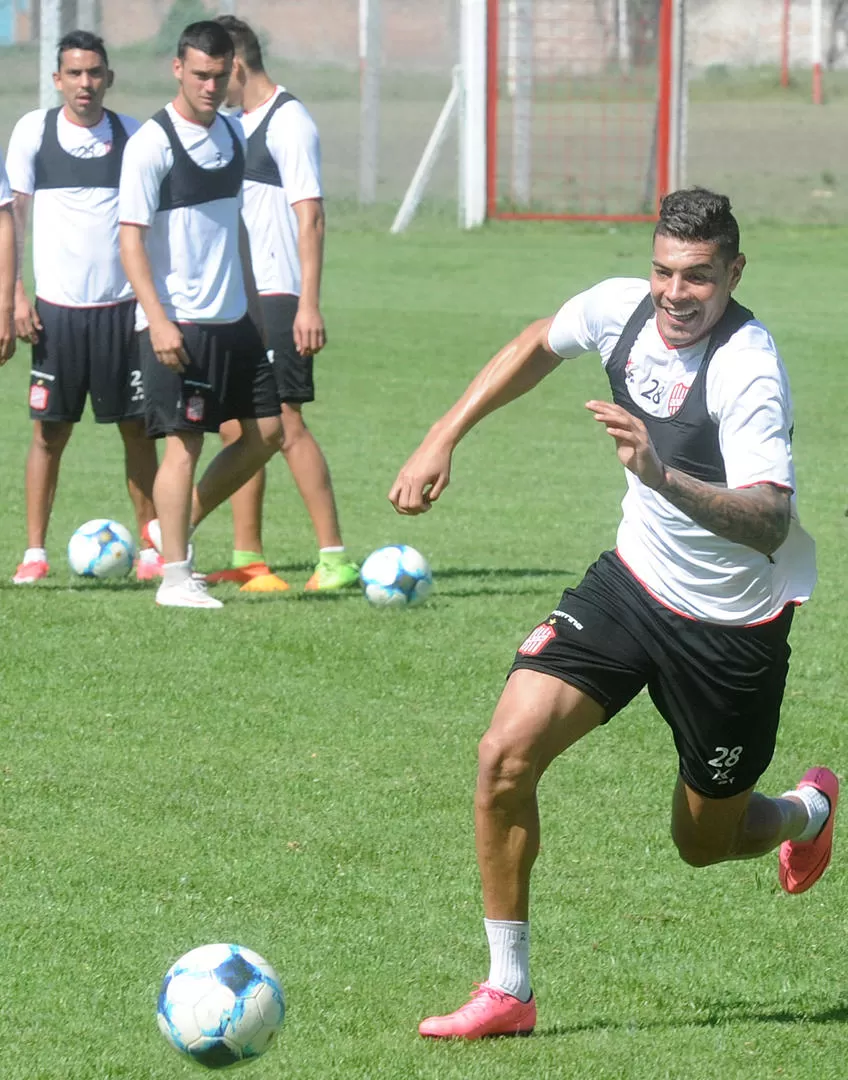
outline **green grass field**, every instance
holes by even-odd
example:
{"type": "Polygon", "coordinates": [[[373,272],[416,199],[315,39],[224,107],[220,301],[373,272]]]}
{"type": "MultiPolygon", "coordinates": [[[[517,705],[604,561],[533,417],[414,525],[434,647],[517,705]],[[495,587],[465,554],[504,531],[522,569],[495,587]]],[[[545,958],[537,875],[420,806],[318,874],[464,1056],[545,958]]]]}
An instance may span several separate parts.
{"type": "MultiPolygon", "coordinates": [[[[431,602],[416,611],[375,611],[358,595],[303,597],[314,549],[308,522],[281,460],[271,470],[267,532],[268,557],[295,586],[286,597],[248,597],[227,586],[223,612],[157,611],[148,587],[74,581],[64,564],[63,547],[74,526],[95,515],[130,521],[116,432],[82,422],[67,452],[49,541],[53,576],[32,589],[0,585],[0,793],[0,995],[2,1080],[159,1080],[200,1075],[165,1046],[154,1023],[160,977],[179,953],[204,942],[235,939],[267,955],[282,975],[290,1009],[279,1044],[248,1073],[257,1080],[506,1080],[513,1077],[605,1080],[843,1080],[848,1057],[844,843],[822,884],[798,899],[779,892],[775,857],[699,871],[679,862],[667,832],[675,763],[671,738],[644,698],[554,766],[542,786],[543,850],[535,874],[533,971],[541,1018],[534,1038],[469,1045],[431,1044],[415,1035],[420,1016],[456,1007],[487,970],[472,838],[471,804],[476,748],[517,643],[614,536],[623,481],[612,446],[582,406],[606,388],[596,357],[566,364],[534,393],[484,423],[457,452],[453,484],[435,511],[419,521],[396,517],[385,497],[398,466],[498,344],[578,290],[607,275],[645,273],[649,242],[647,230],[500,225],[467,235],[431,224],[399,239],[377,232],[331,232],[324,299],[331,343],[318,362],[318,401],[309,414],[332,466],[348,544],[358,557],[389,541],[411,542],[430,557],[438,586],[431,602]]],[[[762,788],[781,792],[815,762],[844,770],[848,745],[843,646],[848,633],[844,450],[844,229],[754,227],[744,230],[749,267],[738,295],[770,325],[785,355],[796,397],[796,447],[802,518],[819,543],[821,586],[793,629],[794,657],[778,750],[762,788]]],[[[28,357],[23,348],[1,373],[0,436],[5,495],[0,512],[0,570],[6,583],[24,547],[22,474],[29,428],[25,407],[28,357]]],[[[222,509],[198,533],[198,564],[213,569],[229,552],[229,515],[222,509]]]]}

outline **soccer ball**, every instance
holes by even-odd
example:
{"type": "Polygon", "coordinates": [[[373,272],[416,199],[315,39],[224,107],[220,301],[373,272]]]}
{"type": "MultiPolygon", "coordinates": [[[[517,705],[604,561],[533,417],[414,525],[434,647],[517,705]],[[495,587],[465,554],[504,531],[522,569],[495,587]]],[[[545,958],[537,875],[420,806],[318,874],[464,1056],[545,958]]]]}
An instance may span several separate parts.
{"type": "Polygon", "coordinates": [[[209,944],[193,949],[178,959],[165,975],[158,1000],[157,1018],[159,1029],[173,1048],[210,1069],[224,1068],[256,1058],[267,1050],[283,1020],[285,1012],[284,994],[278,977],[271,965],[254,951],[234,944],[209,944]]]}
{"type": "Polygon", "coordinates": [[[118,522],[108,519],[93,519],[80,526],[73,534],[68,545],[68,558],[71,569],[76,574],[84,577],[113,578],[125,576],[131,569],[135,555],[135,544],[129,531],[118,522]]]}
{"type": "Polygon", "coordinates": [[[419,602],[427,596],[432,588],[433,580],[429,564],[422,554],[408,545],[394,545],[378,549],[368,556],[362,565],[360,575],[368,601],[375,606],[403,606],[419,602]]]}

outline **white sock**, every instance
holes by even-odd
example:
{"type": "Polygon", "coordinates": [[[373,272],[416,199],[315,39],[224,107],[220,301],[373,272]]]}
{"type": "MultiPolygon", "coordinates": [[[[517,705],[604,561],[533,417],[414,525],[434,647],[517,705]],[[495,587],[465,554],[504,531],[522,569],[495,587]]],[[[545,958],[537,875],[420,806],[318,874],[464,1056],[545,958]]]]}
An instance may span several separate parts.
{"type": "Polygon", "coordinates": [[[157,562],[159,556],[155,548],[144,548],[139,551],[139,562],[142,564],[151,564],[157,562]]]}
{"type": "Polygon", "coordinates": [[[826,795],[813,786],[806,785],[786,792],[780,797],[785,798],[792,796],[803,802],[808,814],[808,822],[801,834],[794,838],[794,842],[808,842],[816,838],[828,819],[831,809],[830,802],[826,795]]]}
{"type": "Polygon", "coordinates": [[[190,580],[192,576],[191,565],[190,560],[180,562],[166,563],[163,564],[163,584],[166,586],[179,586],[190,580]]]}
{"type": "Polygon", "coordinates": [[[319,548],[319,554],[330,553],[342,553],[346,550],[344,545],[339,546],[331,546],[319,548]]]}
{"type": "Polygon", "coordinates": [[[490,948],[490,969],[487,982],[524,1002],[530,1000],[531,992],[529,972],[529,922],[483,919],[490,948]]]}
{"type": "Polygon", "coordinates": [[[25,564],[41,561],[48,562],[46,549],[42,548],[27,548],[24,554],[22,562],[25,564]]]}

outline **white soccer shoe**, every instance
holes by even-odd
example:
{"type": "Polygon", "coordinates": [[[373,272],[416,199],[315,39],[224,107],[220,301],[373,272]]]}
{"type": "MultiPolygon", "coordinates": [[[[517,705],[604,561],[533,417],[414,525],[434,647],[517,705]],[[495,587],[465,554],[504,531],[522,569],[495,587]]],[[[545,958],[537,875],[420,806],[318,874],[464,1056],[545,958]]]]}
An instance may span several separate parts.
{"type": "Polygon", "coordinates": [[[222,602],[209,595],[205,581],[192,576],[179,584],[167,585],[163,582],[157,589],[156,602],[158,606],[216,609],[224,607],[222,602]]]}

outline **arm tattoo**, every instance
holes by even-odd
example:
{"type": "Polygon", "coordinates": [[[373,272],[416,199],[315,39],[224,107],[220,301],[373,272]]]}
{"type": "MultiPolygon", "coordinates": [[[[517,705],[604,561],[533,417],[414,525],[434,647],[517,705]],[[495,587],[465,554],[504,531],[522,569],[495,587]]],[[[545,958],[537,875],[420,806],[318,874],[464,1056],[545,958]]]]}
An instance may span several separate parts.
{"type": "Polygon", "coordinates": [[[729,490],[694,478],[675,469],[666,468],[664,482],[655,490],[694,521],[714,534],[751,548],[769,556],[778,549],[787,537],[790,517],[790,492],[767,483],[743,489],[729,490]]]}

